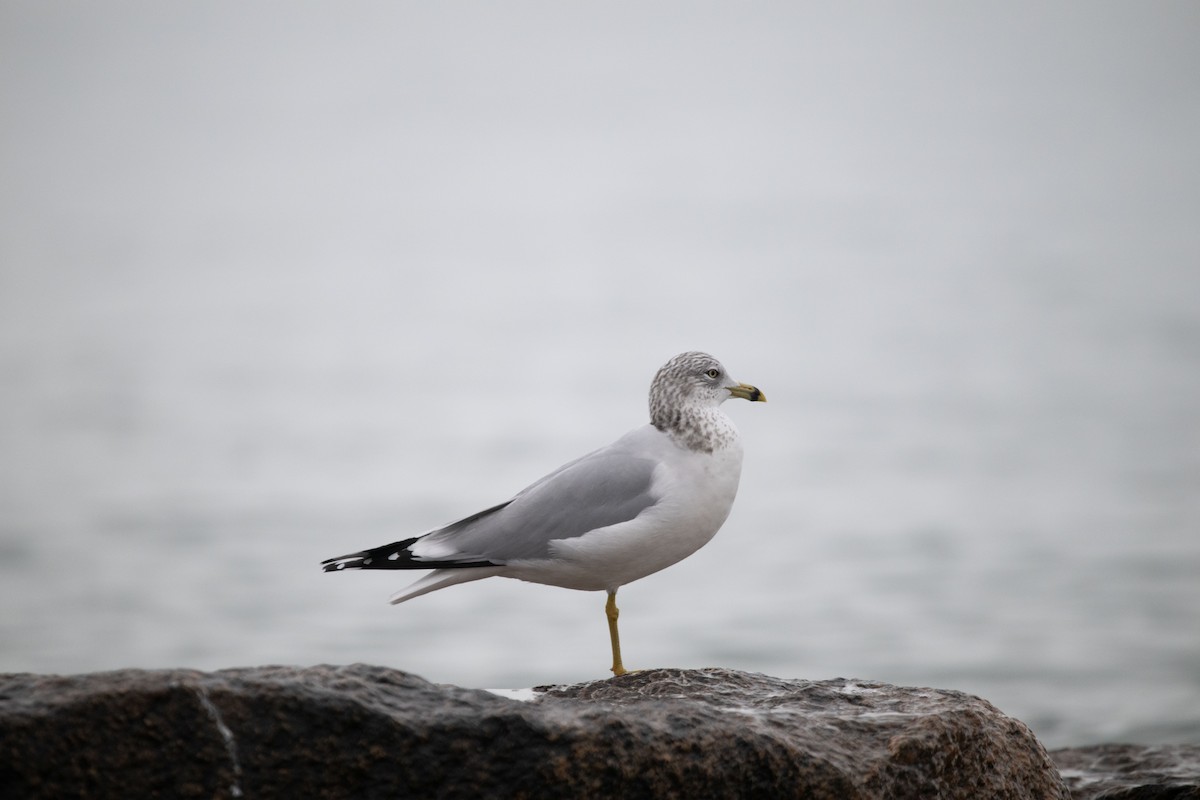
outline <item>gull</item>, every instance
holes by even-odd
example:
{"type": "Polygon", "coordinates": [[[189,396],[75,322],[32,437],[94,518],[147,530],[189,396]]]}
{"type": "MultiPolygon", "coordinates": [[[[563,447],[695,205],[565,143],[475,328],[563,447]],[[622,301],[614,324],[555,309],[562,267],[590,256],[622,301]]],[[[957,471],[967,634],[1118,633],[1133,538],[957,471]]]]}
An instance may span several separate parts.
{"type": "Polygon", "coordinates": [[[579,590],[607,592],[606,610],[615,676],[626,674],[619,645],[617,595],[618,588],[679,562],[709,542],[729,516],[739,483],[743,453],[738,431],[720,405],[730,397],[765,403],[766,397],[754,386],[733,380],[717,358],[695,350],[675,356],[656,372],[649,391],[650,422],[546,475],[506,501],[418,536],[323,561],[325,572],[353,569],[434,570],[391,596],[390,603],[397,604],[449,586],[495,576],[579,590]]]}

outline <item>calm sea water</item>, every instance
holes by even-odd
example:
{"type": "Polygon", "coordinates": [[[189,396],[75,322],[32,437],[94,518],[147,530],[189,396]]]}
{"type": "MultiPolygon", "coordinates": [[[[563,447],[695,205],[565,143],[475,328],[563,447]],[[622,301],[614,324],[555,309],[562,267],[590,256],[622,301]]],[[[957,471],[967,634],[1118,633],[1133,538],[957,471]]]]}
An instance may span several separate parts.
{"type": "Polygon", "coordinates": [[[481,19],[360,7],[345,15],[310,9],[279,29],[269,15],[232,19],[233,7],[182,20],[143,8],[116,22],[10,7],[4,27],[5,99],[23,112],[4,124],[0,321],[0,671],[74,672],[118,668],[372,661],[466,686],[517,687],[604,677],[608,660],[602,596],[491,579],[388,607],[404,574],[321,574],[320,559],[415,534],[502,500],[554,467],[645,422],[645,392],[657,366],[682,349],[708,349],[770,397],[766,405],[729,403],[747,448],[740,496],[722,533],[690,560],[621,590],[622,636],[628,666],[733,667],[788,677],[854,677],[974,691],[1030,724],[1048,744],[1200,741],[1200,336],[1195,135],[1200,127],[1189,16],[1175,22],[1052,20],[1040,34],[987,17],[877,25],[846,18],[702,16],[678,29],[655,13],[636,26],[572,16],[481,19]],[[1133,64],[1109,64],[1115,39],[1140,54],[1133,64]]]}

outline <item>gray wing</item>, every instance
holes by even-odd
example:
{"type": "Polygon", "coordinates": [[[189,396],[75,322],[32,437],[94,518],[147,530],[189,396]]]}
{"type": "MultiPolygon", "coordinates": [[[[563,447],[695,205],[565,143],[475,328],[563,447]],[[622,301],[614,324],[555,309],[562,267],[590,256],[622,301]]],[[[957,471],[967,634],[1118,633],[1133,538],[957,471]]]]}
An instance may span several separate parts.
{"type": "Polygon", "coordinates": [[[651,458],[635,455],[616,445],[601,449],[568,464],[528,487],[510,501],[427,534],[411,547],[414,553],[426,552],[444,558],[453,553],[460,557],[483,559],[496,563],[522,559],[535,559],[548,556],[550,540],[579,537],[592,530],[631,520],[660,499],[652,492],[652,480],[656,462],[651,458]]]}

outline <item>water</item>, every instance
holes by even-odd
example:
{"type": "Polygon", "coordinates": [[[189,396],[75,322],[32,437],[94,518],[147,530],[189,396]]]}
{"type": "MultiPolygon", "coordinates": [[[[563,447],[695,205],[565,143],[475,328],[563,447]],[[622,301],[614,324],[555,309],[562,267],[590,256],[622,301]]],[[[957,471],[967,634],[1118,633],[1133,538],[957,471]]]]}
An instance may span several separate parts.
{"type": "Polygon", "coordinates": [[[641,424],[653,370],[681,349],[708,349],[770,397],[768,405],[730,404],[748,452],[739,499],[722,533],[691,559],[621,591],[623,649],[629,666],[724,666],[804,679],[841,676],[970,690],[1029,723],[1047,744],[1200,742],[1200,234],[1196,12],[1182,5],[1151,20],[1115,5],[1103,16],[1067,9],[1028,30],[1022,10],[863,20],[832,11],[713,12],[681,20],[662,5],[621,11],[539,10],[485,18],[483,9],[306,8],[287,20],[238,6],[169,11],[131,4],[120,14],[4,5],[0,207],[0,671],[74,672],[115,668],[374,662],[473,687],[518,687],[603,677],[608,660],[602,596],[490,579],[388,607],[403,575],[320,573],[320,559],[414,534],[501,500],[548,470],[641,424]]]}

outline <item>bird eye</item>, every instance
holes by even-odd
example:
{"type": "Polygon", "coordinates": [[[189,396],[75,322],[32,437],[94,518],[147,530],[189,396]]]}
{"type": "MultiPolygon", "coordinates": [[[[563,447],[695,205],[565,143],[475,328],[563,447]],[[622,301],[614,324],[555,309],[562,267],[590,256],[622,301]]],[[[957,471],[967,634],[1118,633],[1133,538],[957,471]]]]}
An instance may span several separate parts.
{"type": "Polygon", "coordinates": [[[704,374],[711,379],[717,378],[719,374],[718,370],[714,368],[709,368],[704,374]]]}

